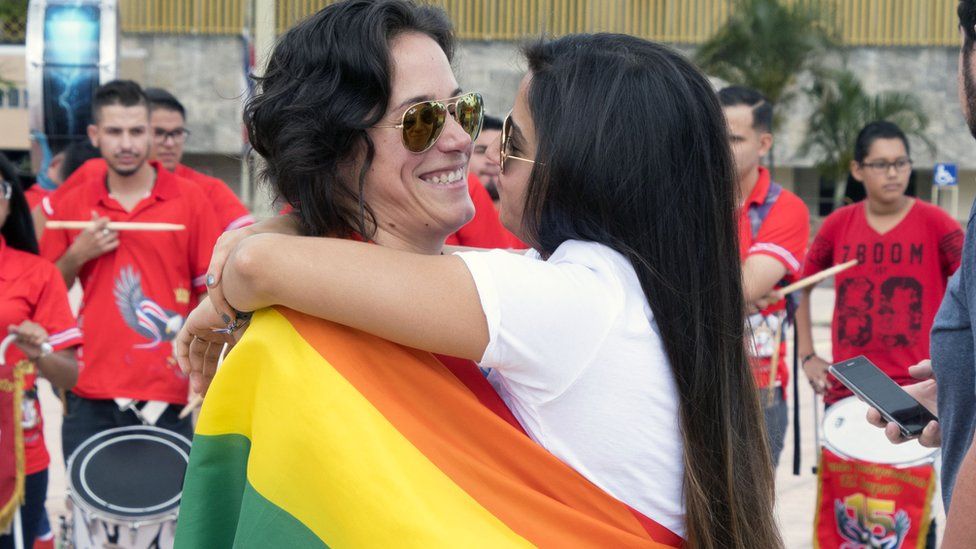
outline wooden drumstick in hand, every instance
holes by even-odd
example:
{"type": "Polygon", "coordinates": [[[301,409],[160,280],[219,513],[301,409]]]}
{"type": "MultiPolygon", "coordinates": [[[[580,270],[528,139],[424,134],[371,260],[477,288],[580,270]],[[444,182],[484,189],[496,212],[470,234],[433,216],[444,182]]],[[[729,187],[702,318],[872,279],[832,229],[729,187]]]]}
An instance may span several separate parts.
{"type": "Polygon", "coordinates": [[[854,259],[844,263],[837,265],[808,277],[804,278],[785,287],[777,289],[776,292],[781,295],[785,295],[793,292],[802,289],[812,286],[828,278],[846,270],[858,264],[858,260],[854,259]]]}

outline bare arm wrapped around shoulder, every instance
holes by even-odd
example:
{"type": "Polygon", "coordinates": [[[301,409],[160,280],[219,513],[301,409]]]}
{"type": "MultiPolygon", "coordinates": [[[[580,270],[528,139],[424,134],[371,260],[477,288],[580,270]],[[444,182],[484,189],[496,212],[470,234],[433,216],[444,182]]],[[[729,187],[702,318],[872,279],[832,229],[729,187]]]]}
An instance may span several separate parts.
{"type": "Polygon", "coordinates": [[[489,337],[487,323],[473,278],[460,257],[421,255],[348,240],[268,234],[247,237],[237,245],[223,269],[222,286],[227,301],[237,310],[248,311],[273,305],[281,305],[312,315],[362,330],[401,344],[433,352],[475,360],[483,356],[489,337]]]}

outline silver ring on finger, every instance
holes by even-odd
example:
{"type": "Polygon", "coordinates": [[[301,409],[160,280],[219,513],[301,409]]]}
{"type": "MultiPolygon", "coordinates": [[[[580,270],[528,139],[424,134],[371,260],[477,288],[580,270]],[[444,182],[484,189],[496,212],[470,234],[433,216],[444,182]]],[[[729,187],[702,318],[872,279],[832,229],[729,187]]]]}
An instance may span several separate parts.
{"type": "Polygon", "coordinates": [[[110,233],[111,232],[109,228],[103,228],[101,232],[102,235],[104,236],[108,236],[110,233]]]}

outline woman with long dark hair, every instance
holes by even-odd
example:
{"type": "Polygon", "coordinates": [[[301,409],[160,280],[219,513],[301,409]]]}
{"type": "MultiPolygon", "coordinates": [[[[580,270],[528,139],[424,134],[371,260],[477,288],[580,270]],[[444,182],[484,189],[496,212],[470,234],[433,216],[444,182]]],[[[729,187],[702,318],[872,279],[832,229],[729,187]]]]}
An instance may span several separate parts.
{"type": "MultiPolygon", "coordinates": [[[[69,306],[65,284],[57,268],[37,255],[38,248],[29,207],[15,170],[7,158],[0,154],[0,340],[12,333],[16,338],[4,358],[8,368],[20,368],[25,374],[24,392],[21,400],[25,471],[24,500],[20,515],[25,546],[31,546],[42,523],[47,492],[49,456],[44,443],[42,419],[35,384],[38,375],[44,376],[57,388],[67,390],[74,386],[78,373],[74,351],[81,341],[81,335],[69,306]]],[[[14,547],[13,535],[0,536],[0,548],[14,547]]]]}
{"type": "MultiPolygon", "coordinates": [[[[685,538],[694,547],[776,547],[782,545],[773,518],[772,468],[763,433],[761,413],[744,348],[744,315],[735,232],[734,175],[721,108],[706,79],[683,57],[662,46],[623,35],[580,35],[531,46],[525,51],[530,65],[495,155],[503,167],[498,184],[504,225],[536,249],[523,256],[500,251],[428,256],[345,240],[262,234],[243,239],[229,258],[210,297],[228,317],[220,289],[238,311],[279,304],[372,333],[410,347],[477,360],[491,371],[489,379],[532,438],[601,488],[685,538]]],[[[192,314],[181,336],[184,365],[193,336],[206,338],[217,317],[207,303],[192,314]]],[[[406,106],[392,102],[387,112],[369,120],[371,137],[393,136],[406,106]]],[[[371,169],[361,159],[347,168],[354,173],[371,169]]],[[[193,363],[190,372],[201,376],[201,364],[193,363]]]]}

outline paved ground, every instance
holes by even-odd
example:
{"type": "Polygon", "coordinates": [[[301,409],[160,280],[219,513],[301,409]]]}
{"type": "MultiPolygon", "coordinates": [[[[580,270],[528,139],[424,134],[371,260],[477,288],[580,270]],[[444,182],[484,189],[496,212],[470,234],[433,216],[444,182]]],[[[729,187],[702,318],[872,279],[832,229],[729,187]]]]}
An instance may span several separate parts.
{"type": "MultiPolygon", "coordinates": [[[[777,475],[777,499],[776,512],[787,548],[812,548],[813,512],[817,497],[816,478],[810,470],[815,463],[812,398],[813,394],[806,381],[800,380],[802,451],[802,467],[800,476],[792,476],[792,428],[787,435],[787,447],[783,453],[777,475]]],[[[57,528],[58,516],[64,513],[65,486],[63,465],[59,458],[61,454],[60,439],[61,404],[47,386],[40,389],[45,425],[45,435],[52,458],[48,504],[52,525],[57,528]]],[[[831,342],[829,328],[834,294],[832,288],[814,290],[813,297],[814,335],[818,352],[829,353],[831,342]]],[[[935,498],[939,509],[940,536],[944,520],[941,510],[941,500],[937,493],[935,498]]]]}

